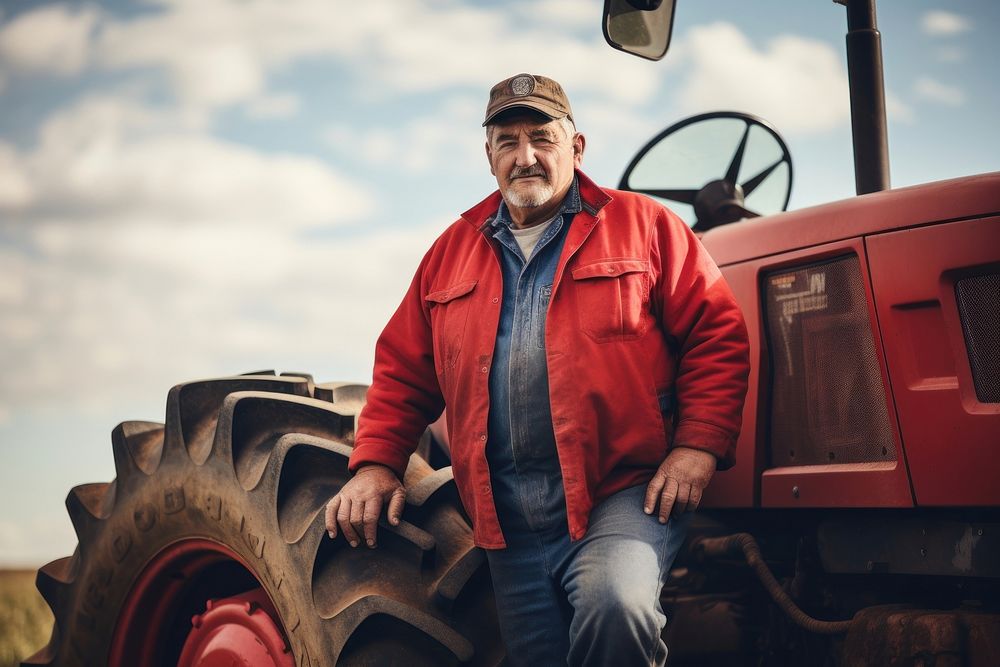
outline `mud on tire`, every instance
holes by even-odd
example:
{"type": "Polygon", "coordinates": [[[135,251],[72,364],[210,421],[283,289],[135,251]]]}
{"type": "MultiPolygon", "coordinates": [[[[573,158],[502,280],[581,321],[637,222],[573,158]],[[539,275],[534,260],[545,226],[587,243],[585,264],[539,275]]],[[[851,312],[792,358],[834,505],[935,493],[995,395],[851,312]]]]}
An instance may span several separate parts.
{"type": "Polygon", "coordinates": [[[257,374],[178,385],[168,394],[166,424],[127,421],[114,429],[112,443],[117,479],[73,488],[65,502],[80,544],[74,554],[40,568],[36,585],[54,612],[56,622],[49,644],[23,664],[68,665],[127,664],[143,651],[165,665],[176,665],[193,615],[204,611],[207,600],[228,597],[256,587],[265,591],[297,665],[496,665],[503,660],[485,555],[473,546],[470,527],[459,504],[449,468],[435,470],[414,455],[404,477],[409,496],[401,524],[395,528],[382,521],[378,549],[351,549],[342,538],[329,540],[324,527],[324,505],[349,477],[347,467],[357,413],[363,403],[365,386],[340,384],[314,385],[310,376],[257,374]],[[150,579],[148,565],[166,553],[199,552],[199,546],[216,545],[198,557],[178,557],[152,579],[157,599],[137,599],[138,582],[150,579]]]}

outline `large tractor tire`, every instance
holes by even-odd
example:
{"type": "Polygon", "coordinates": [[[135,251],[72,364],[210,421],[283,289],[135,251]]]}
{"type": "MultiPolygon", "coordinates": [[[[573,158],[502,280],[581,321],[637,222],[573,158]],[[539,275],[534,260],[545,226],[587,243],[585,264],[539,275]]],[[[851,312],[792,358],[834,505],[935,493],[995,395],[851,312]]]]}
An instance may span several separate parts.
{"type": "Polygon", "coordinates": [[[80,544],[73,555],[48,564],[38,571],[37,585],[57,619],[49,645],[23,663],[30,665],[107,665],[115,667],[235,664],[295,666],[342,665],[496,665],[504,660],[484,554],[473,545],[469,525],[461,509],[449,468],[434,470],[417,456],[412,457],[404,481],[409,495],[401,524],[395,528],[381,521],[378,548],[351,548],[341,536],[331,541],[324,527],[324,504],[345,484],[357,412],[364,401],[363,385],[314,385],[309,375],[280,376],[258,374],[178,385],[169,392],[165,424],[126,421],[113,431],[112,444],[117,477],[112,483],[85,484],[70,491],[66,504],[80,544]]]}

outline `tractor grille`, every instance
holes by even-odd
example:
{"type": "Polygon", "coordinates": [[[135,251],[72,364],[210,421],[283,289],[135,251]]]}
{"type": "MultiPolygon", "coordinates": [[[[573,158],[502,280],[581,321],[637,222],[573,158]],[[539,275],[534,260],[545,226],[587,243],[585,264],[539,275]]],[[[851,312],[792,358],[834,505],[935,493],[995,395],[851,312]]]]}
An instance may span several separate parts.
{"type": "Polygon", "coordinates": [[[774,466],[893,461],[896,455],[858,258],[853,255],[765,276],[764,291],[767,335],[771,362],[770,463],[774,466]]]}
{"type": "Polygon", "coordinates": [[[1000,403],[1000,318],[1000,274],[990,274],[958,280],[956,284],[956,299],[964,333],[969,360],[978,400],[984,403],[1000,403]]]}

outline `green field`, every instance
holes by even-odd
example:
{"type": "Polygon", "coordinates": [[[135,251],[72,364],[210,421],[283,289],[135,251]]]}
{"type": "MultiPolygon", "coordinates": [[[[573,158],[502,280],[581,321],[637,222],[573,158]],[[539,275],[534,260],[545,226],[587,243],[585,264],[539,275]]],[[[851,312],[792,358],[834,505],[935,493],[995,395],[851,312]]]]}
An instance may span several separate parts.
{"type": "Polygon", "coordinates": [[[0,570],[0,667],[18,666],[19,661],[29,656],[42,647],[48,640],[53,626],[53,617],[48,607],[35,588],[35,570],[0,570]]]}

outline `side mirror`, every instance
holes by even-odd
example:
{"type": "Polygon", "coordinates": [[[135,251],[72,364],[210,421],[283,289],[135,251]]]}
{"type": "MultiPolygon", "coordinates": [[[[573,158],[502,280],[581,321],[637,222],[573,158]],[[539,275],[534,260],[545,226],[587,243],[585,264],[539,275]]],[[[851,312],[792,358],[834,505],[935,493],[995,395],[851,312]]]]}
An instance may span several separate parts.
{"type": "Polygon", "coordinates": [[[651,60],[660,60],[665,54],[669,45],[672,29],[674,10],[674,0],[605,0],[603,16],[603,30],[606,41],[614,48],[651,60]]]}

